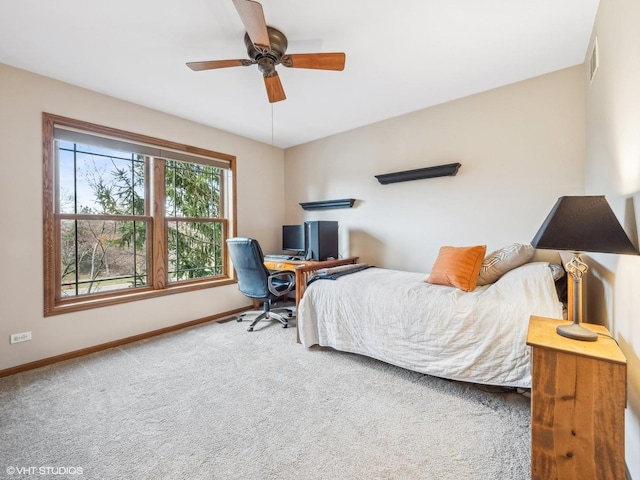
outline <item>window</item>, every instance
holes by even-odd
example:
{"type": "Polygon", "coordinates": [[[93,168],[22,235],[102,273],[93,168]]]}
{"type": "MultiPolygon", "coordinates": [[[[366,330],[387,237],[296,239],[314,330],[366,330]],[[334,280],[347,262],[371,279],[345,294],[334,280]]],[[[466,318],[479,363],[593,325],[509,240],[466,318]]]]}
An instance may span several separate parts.
{"type": "Polygon", "coordinates": [[[45,316],[195,289],[227,284],[233,281],[224,241],[233,235],[235,209],[233,191],[235,158],[231,156],[44,113],[44,202],[45,316]]]}

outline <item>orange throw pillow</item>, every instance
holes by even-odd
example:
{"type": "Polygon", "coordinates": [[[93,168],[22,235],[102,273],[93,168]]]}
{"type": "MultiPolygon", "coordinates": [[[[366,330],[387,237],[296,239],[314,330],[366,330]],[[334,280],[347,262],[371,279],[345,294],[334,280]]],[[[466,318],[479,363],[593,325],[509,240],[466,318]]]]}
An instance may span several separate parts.
{"type": "Polygon", "coordinates": [[[440,248],[439,254],[434,264],[431,273],[425,282],[456,287],[467,292],[474,290],[477,282],[480,269],[486,253],[486,245],[466,247],[460,247],[444,246],[440,248]]]}

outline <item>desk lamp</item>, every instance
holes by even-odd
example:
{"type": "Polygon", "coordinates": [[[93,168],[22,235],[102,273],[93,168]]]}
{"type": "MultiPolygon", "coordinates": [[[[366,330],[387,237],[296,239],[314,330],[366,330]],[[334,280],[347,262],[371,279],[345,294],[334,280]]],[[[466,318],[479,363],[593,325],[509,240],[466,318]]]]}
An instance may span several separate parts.
{"type": "Polygon", "coordinates": [[[531,243],[533,247],[543,249],[566,250],[573,252],[573,258],[564,266],[573,279],[573,303],[572,324],[557,326],[557,333],[565,337],[578,340],[589,341],[597,340],[597,333],[579,325],[582,321],[582,279],[588,269],[581,256],[581,252],[592,252],[622,254],[638,254],[637,250],[628,237],[611,209],[604,196],[564,196],[559,198],[537,233],[531,243]]]}

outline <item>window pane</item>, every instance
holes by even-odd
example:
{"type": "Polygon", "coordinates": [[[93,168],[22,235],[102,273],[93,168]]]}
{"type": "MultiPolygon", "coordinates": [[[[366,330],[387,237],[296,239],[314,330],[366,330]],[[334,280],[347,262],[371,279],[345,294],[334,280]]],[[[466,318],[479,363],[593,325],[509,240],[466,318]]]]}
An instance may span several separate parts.
{"type": "Polygon", "coordinates": [[[223,226],[221,222],[193,222],[171,221],[168,225],[168,242],[169,282],[215,276],[223,273],[222,249],[223,241],[223,226]]]}
{"type": "Polygon", "coordinates": [[[91,220],[62,220],[60,226],[61,265],[60,270],[63,297],[67,297],[125,289],[134,287],[147,286],[146,246],[147,226],[145,221],[91,220]]]}
{"type": "Polygon", "coordinates": [[[220,205],[220,194],[221,172],[219,168],[193,163],[189,163],[172,160],[166,160],[166,215],[172,217],[221,218],[220,205]]]}
{"type": "Polygon", "coordinates": [[[62,142],[57,142],[58,148],[59,212],[69,213],[120,215],[144,215],[144,157],[133,153],[119,152],[99,147],[62,142]]]}
{"type": "Polygon", "coordinates": [[[65,143],[65,148],[59,148],[57,152],[58,164],[58,190],[59,206],[58,211],[64,213],[75,213],[75,172],[74,155],[73,151],[68,150],[68,144],[65,143]]]}

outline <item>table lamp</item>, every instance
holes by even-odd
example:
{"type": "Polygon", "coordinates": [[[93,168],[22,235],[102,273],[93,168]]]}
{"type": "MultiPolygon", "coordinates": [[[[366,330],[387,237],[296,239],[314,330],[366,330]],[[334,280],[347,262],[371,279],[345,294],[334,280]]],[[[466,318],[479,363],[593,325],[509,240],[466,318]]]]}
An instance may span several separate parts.
{"type": "Polygon", "coordinates": [[[589,341],[597,340],[597,333],[579,325],[582,321],[582,279],[589,269],[580,256],[582,252],[590,252],[638,255],[638,251],[624,231],[604,196],[564,196],[559,198],[537,233],[531,243],[534,248],[573,251],[573,258],[564,266],[573,279],[572,324],[557,326],[557,333],[565,337],[578,340],[589,341]]]}

